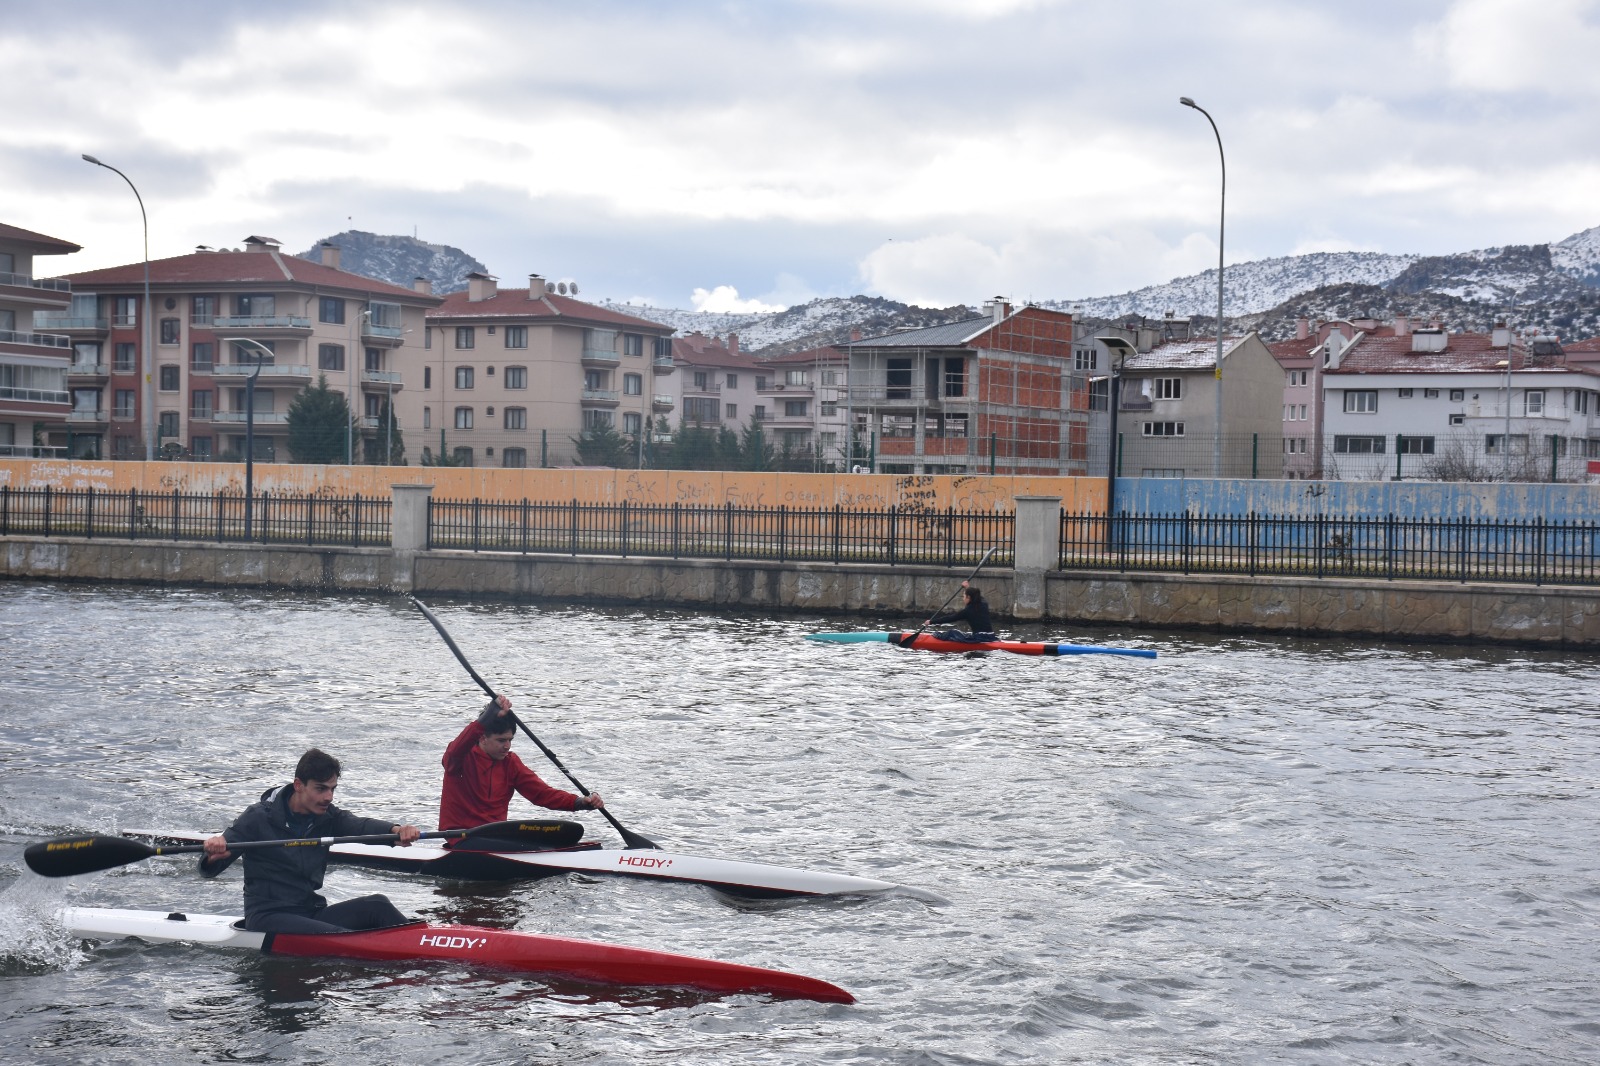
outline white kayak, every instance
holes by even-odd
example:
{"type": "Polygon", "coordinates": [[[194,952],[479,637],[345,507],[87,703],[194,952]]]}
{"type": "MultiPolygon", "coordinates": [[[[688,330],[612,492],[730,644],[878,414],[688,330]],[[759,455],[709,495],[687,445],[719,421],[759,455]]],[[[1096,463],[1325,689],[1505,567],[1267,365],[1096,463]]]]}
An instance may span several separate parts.
{"type": "MultiPolygon", "coordinates": [[[[646,849],[606,849],[594,844],[547,850],[486,851],[446,847],[433,841],[420,841],[408,848],[384,844],[343,843],[329,846],[332,861],[391,871],[467,880],[511,880],[540,878],[573,872],[705,885],[730,894],[751,898],[769,898],[864,895],[895,891],[931,899],[939,898],[887,881],[836,873],[646,849]]],[[[129,829],[124,836],[199,843],[209,835],[190,831],[129,829]]]]}

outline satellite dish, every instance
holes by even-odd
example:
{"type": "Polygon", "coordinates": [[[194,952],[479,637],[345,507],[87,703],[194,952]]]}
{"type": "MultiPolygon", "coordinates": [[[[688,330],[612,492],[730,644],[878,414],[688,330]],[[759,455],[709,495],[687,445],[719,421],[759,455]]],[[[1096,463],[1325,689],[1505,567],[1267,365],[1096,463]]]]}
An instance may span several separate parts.
{"type": "Polygon", "coordinates": [[[578,286],[576,282],[572,282],[569,287],[570,293],[575,296],[578,294],[579,290],[578,286]]]}
{"type": "Polygon", "coordinates": [[[556,291],[555,283],[551,282],[546,282],[545,287],[547,292],[552,293],[556,291]]]}
{"type": "Polygon", "coordinates": [[[566,282],[562,281],[557,284],[557,290],[559,294],[565,295],[569,289],[566,282]]]}

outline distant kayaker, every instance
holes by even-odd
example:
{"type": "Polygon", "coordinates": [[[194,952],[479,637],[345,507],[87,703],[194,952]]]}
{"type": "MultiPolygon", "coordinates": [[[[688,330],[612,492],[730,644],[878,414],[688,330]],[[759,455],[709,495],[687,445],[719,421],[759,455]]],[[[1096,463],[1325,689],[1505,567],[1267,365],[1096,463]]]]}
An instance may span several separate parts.
{"type": "Polygon", "coordinates": [[[993,629],[988,606],[979,589],[963,581],[963,607],[957,611],[939,613],[926,621],[924,627],[965,621],[970,628],[970,633],[955,629],[947,630],[938,634],[941,639],[971,643],[989,642],[998,639],[993,629]]]}
{"type": "MultiPolygon", "coordinates": [[[[330,853],[326,846],[291,846],[243,851],[245,924],[250,931],[293,934],[323,933],[388,927],[409,921],[385,895],[373,894],[330,905],[320,893],[330,853]]],[[[419,837],[418,827],[357,816],[332,804],[342,768],[337,759],[314,747],[301,755],[291,783],[270,791],[243,812],[226,831],[205,840],[199,871],[206,877],[216,877],[238,857],[227,846],[232,842],[396,833],[399,844],[408,845],[419,837]]]]}
{"type": "Polygon", "coordinates": [[[470,828],[507,819],[511,795],[518,793],[537,806],[564,811],[601,809],[605,803],[598,792],[591,792],[587,798],[552,787],[531,770],[510,750],[518,725],[508,697],[501,695],[490,701],[476,719],[468,724],[446,749],[442,759],[444,770],[439,819],[439,829],[470,828]]]}

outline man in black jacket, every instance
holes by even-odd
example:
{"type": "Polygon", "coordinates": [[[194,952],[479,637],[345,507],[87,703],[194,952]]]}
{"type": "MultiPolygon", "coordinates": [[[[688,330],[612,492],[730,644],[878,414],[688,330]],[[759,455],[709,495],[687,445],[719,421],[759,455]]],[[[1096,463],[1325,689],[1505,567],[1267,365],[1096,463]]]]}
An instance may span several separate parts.
{"type": "Polygon", "coordinates": [[[924,623],[924,627],[963,621],[969,625],[971,633],[953,629],[938,634],[940,639],[969,643],[993,642],[998,637],[993,630],[988,606],[979,589],[963,581],[963,605],[962,610],[937,614],[924,623]]]}
{"type": "MultiPolygon", "coordinates": [[[[243,851],[245,923],[250,931],[277,933],[323,933],[383,927],[405,923],[408,919],[383,895],[368,895],[331,905],[319,894],[329,857],[327,846],[312,844],[243,851]]],[[[227,830],[206,840],[199,871],[208,878],[218,875],[238,857],[227,848],[230,842],[394,833],[401,845],[408,845],[420,836],[417,827],[360,817],[332,805],[341,767],[337,759],[313,747],[299,759],[292,783],[271,791],[244,811],[227,830]]]]}

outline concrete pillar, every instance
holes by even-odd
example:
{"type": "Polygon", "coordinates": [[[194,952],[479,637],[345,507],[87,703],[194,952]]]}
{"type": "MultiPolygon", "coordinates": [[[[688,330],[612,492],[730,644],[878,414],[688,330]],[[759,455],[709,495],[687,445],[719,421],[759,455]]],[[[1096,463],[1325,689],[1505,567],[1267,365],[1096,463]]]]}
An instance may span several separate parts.
{"type": "Polygon", "coordinates": [[[1046,572],[1056,569],[1059,557],[1061,499],[1057,496],[1017,496],[1015,500],[1016,513],[1015,558],[1012,616],[1018,620],[1044,618],[1046,604],[1046,572]]]}
{"type": "Polygon", "coordinates": [[[409,592],[414,590],[414,564],[416,553],[427,548],[429,504],[434,485],[392,484],[391,536],[394,559],[394,579],[399,591],[409,592]]]}

